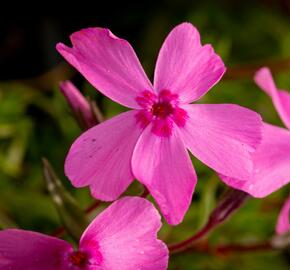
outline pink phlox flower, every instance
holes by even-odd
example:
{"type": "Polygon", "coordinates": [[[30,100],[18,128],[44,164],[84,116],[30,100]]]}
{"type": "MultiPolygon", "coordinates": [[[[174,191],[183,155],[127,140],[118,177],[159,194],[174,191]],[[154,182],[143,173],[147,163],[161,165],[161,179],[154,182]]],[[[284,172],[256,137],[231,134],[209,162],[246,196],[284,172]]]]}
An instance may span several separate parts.
{"type": "Polygon", "coordinates": [[[153,86],[147,77],[132,47],[128,42],[113,35],[108,29],[98,28],[84,29],[71,35],[72,48],[60,43],[57,48],[61,55],[83,75],[92,85],[109,98],[133,110],[121,114],[85,132],[72,145],[65,162],[65,173],[75,187],[90,186],[93,197],[107,201],[116,200],[136,178],[145,185],[158,204],[167,222],[174,225],[181,222],[190,204],[197,179],[187,149],[196,157],[219,173],[235,177],[239,176],[248,177],[252,170],[252,153],[260,141],[260,132],[261,120],[259,115],[248,109],[233,104],[190,104],[203,96],[220,80],[226,69],[221,59],[208,44],[203,46],[200,41],[200,35],[196,28],[189,23],[183,23],[174,28],[167,37],[159,53],[155,70],[153,86]]]}
{"type": "Polygon", "coordinates": [[[288,198],[285,202],[281,210],[277,221],[276,228],[276,233],[278,234],[282,234],[286,233],[290,231],[290,197],[288,197],[288,198]]]}
{"type": "Polygon", "coordinates": [[[168,262],[168,250],[165,244],[157,239],[157,232],[161,226],[160,215],[151,203],[143,198],[133,197],[125,197],[115,202],[95,218],[85,231],[80,239],[79,248],[76,250],[66,241],[53,237],[30,231],[15,229],[9,229],[0,231],[0,270],[93,270],[166,270],[168,262]]]}
{"type": "Polygon", "coordinates": [[[290,97],[290,93],[284,90],[280,90],[277,88],[270,71],[268,68],[264,67],[257,71],[254,78],[257,85],[271,97],[274,105],[282,120],[286,124],[286,129],[264,123],[262,133],[263,137],[262,142],[253,156],[254,166],[253,174],[248,178],[234,178],[221,175],[222,180],[227,184],[233,187],[244,191],[255,197],[264,197],[274,192],[283,186],[289,183],[290,179],[290,97]]]}

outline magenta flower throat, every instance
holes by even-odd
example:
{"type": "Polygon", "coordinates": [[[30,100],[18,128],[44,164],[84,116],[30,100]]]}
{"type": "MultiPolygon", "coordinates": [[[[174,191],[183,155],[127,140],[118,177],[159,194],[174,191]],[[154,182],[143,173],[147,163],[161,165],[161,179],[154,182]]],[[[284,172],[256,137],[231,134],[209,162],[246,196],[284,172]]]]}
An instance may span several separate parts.
{"type": "Polygon", "coordinates": [[[71,264],[80,268],[82,268],[88,264],[88,255],[84,252],[79,251],[75,251],[68,255],[69,261],[71,264]]]}
{"type": "Polygon", "coordinates": [[[169,137],[172,133],[173,125],[175,124],[180,127],[184,127],[188,116],[185,110],[180,108],[177,94],[173,94],[168,90],[162,90],[158,96],[149,91],[144,91],[141,95],[136,98],[136,102],[144,109],[137,113],[136,118],[141,127],[144,128],[152,121],[152,132],[157,135],[163,137],[169,137]]]}

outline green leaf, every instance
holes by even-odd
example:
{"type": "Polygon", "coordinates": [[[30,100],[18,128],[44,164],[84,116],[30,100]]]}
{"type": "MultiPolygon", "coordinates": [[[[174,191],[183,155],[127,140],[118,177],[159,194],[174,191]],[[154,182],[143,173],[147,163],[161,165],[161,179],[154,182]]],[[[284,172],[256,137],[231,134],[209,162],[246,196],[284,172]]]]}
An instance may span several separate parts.
{"type": "Polygon", "coordinates": [[[79,241],[80,238],[83,232],[89,223],[85,215],[85,213],[79,206],[75,199],[71,195],[64,187],[54,171],[51,165],[47,159],[43,158],[43,167],[44,177],[46,181],[47,187],[49,191],[53,201],[57,209],[64,226],[69,234],[75,241],[79,241]]]}

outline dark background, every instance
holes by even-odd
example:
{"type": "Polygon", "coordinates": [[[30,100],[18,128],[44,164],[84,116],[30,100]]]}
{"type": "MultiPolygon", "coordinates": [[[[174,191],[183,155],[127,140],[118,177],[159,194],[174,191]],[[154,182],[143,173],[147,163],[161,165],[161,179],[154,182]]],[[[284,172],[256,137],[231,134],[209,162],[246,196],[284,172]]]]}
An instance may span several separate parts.
{"type": "MultiPolygon", "coordinates": [[[[267,10],[279,13],[286,18],[290,16],[290,0],[234,1],[227,0],[215,1],[206,0],[202,1],[170,0],[166,1],[149,1],[102,1],[83,1],[69,4],[64,2],[57,3],[56,1],[44,3],[41,7],[31,5],[31,9],[26,7],[21,11],[21,6],[15,10],[15,6],[3,10],[0,19],[0,30],[1,34],[0,45],[0,80],[6,80],[32,77],[39,75],[53,67],[61,60],[55,51],[55,44],[60,41],[68,42],[68,35],[81,28],[96,26],[108,27],[115,33],[129,40],[138,47],[146,34],[153,27],[153,32],[160,30],[162,39],[167,31],[177,24],[189,19],[191,15],[197,15],[207,10],[207,28],[212,27],[220,31],[229,32],[235,24],[242,26],[245,21],[244,27],[256,27],[247,24],[248,17],[256,10],[267,10]],[[215,24],[218,17],[220,17],[219,23],[215,24]],[[228,20],[223,16],[228,16],[228,20]],[[234,25],[225,25],[229,23],[234,25]]],[[[233,33],[238,36],[239,32],[233,33]]]]}

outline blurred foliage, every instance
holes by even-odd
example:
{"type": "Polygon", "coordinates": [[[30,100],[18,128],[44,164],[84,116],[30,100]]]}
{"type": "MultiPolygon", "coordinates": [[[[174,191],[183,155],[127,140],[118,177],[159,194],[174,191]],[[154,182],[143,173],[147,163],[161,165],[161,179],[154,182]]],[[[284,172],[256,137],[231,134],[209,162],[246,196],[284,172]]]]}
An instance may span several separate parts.
{"type": "Polygon", "coordinates": [[[58,178],[51,165],[47,159],[43,158],[43,168],[44,176],[47,186],[48,191],[49,191],[63,224],[65,228],[69,234],[75,241],[77,244],[82,234],[89,224],[84,210],[79,207],[78,203],[64,187],[62,183],[58,178]]]}
{"type": "MultiPolygon", "coordinates": [[[[61,95],[54,80],[50,80],[44,75],[42,80],[37,79],[37,85],[33,80],[21,81],[0,82],[0,228],[16,227],[50,233],[62,224],[46,187],[42,173],[41,158],[45,156],[51,161],[63,183],[83,209],[93,202],[87,189],[73,189],[63,174],[63,161],[71,143],[81,132],[73,118],[65,101],[61,95]]],[[[290,13],[278,7],[275,1],[204,1],[190,4],[185,1],[169,1],[168,7],[155,13],[143,26],[139,35],[134,35],[134,38],[127,37],[137,52],[148,74],[152,78],[156,57],[164,38],[173,26],[182,21],[190,21],[199,28],[203,43],[212,43],[227,65],[229,74],[234,66],[246,66],[255,63],[260,65],[271,60],[290,59],[290,13]],[[185,5],[186,8],[178,9],[179,5],[185,5]]],[[[275,222],[283,201],[289,193],[289,187],[285,187],[274,194],[262,200],[250,199],[231,219],[211,233],[207,239],[210,245],[238,243],[253,243],[269,239],[274,233],[275,222]]],[[[276,269],[289,269],[289,257],[280,251],[268,251],[266,252],[238,253],[223,256],[198,252],[189,252],[185,254],[171,256],[170,269],[178,270],[187,269],[276,269]]],[[[184,239],[204,225],[219,196],[226,187],[209,169],[193,158],[199,180],[190,210],[182,224],[174,228],[165,224],[159,235],[170,243],[184,239]]],[[[235,80],[223,80],[208,93],[200,102],[205,103],[234,103],[251,108],[261,113],[265,121],[283,126],[269,99],[253,82],[251,76],[235,80]]],[[[97,101],[106,118],[112,117],[125,109],[97,93],[92,87],[77,75],[76,80],[85,93],[97,101]]],[[[290,68],[274,74],[279,88],[290,89],[290,68]]],[[[134,184],[131,188],[132,195],[140,193],[140,186],[134,184]]],[[[67,79],[67,74],[72,75],[72,71],[57,74],[57,78],[67,79]]],[[[130,24],[139,17],[134,16],[130,24]]]]}

